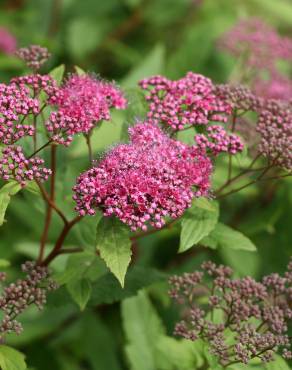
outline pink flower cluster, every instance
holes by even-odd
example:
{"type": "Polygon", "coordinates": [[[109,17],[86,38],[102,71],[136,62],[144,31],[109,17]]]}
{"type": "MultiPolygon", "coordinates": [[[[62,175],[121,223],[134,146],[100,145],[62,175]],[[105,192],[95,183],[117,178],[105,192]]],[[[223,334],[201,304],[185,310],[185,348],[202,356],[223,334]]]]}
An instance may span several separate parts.
{"type": "Polygon", "coordinates": [[[14,82],[8,85],[4,84],[0,84],[0,142],[9,145],[14,143],[26,135],[31,136],[34,134],[34,127],[29,124],[23,124],[22,122],[25,117],[30,114],[39,114],[39,104],[38,100],[31,97],[29,89],[24,86],[17,86],[14,82]]]}
{"type": "Polygon", "coordinates": [[[231,154],[235,154],[243,150],[243,145],[240,139],[237,135],[233,134],[228,134],[222,126],[216,125],[207,127],[207,135],[203,134],[198,134],[195,136],[195,140],[199,148],[206,150],[209,149],[213,155],[217,155],[224,152],[231,154]]]}
{"type": "Polygon", "coordinates": [[[283,75],[279,70],[278,65],[279,60],[290,62],[292,61],[292,39],[279,35],[276,31],[261,20],[257,18],[249,18],[241,21],[237,24],[228,32],[224,35],[220,41],[221,46],[235,56],[238,57],[242,55],[246,57],[245,63],[252,68],[253,81],[252,82],[252,88],[255,94],[267,99],[278,99],[286,101],[292,99],[292,83],[288,76],[283,75]]]}
{"type": "Polygon", "coordinates": [[[166,217],[176,218],[181,216],[186,208],[190,207],[193,197],[207,195],[210,186],[209,179],[212,168],[210,159],[198,148],[188,146],[165,135],[159,127],[148,122],[138,124],[129,130],[131,143],[118,146],[108,153],[104,159],[95,167],[80,175],[74,188],[75,194],[73,198],[76,202],[76,209],[80,215],[94,215],[96,207],[102,210],[105,216],[115,215],[123,222],[130,226],[132,230],[141,229],[146,231],[148,223],[156,228],[160,228],[164,225],[166,217]]]}
{"type": "Polygon", "coordinates": [[[250,66],[262,69],[269,67],[273,68],[276,60],[281,59],[289,61],[292,59],[292,41],[290,38],[281,36],[272,28],[260,19],[255,17],[241,20],[230,30],[224,34],[219,43],[225,49],[226,49],[235,56],[238,57],[245,53],[247,57],[247,62],[250,66]]]}
{"type": "Polygon", "coordinates": [[[72,75],[65,84],[64,86],[60,88],[57,94],[52,96],[50,100],[51,104],[56,105],[58,109],[58,113],[53,113],[46,124],[47,130],[52,133],[55,141],[61,144],[68,145],[72,140],[72,135],[79,133],[88,133],[93,129],[97,122],[110,119],[110,108],[114,107],[118,109],[124,109],[127,102],[121,91],[113,84],[98,80],[92,76],[86,75],[72,75]]]}
{"type": "MultiPolygon", "coordinates": [[[[26,87],[30,90],[31,94],[34,98],[39,97],[39,95],[45,93],[48,100],[54,98],[58,92],[58,87],[56,81],[49,75],[31,74],[33,75],[28,75],[17,77],[12,79],[11,82],[16,84],[20,86],[21,89],[26,87]]],[[[42,100],[44,97],[42,95],[42,100]]]]}
{"type": "Polygon", "coordinates": [[[266,106],[259,116],[258,120],[257,129],[261,136],[261,140],[259,146],[259,151],[263,153],[270,161],[275,163],[275,164],[288,170],[292,170],[292,107],[287,104],[282,104],[278,101],[268,101],[266,106]]]}
{"type": "Polygon", "coordinates": [[[215,88],[211,80],[201,75],[188,72],[186,76],[176,81],[172,81],[162,76],[156,76],[149,78],[143,80],[139,83],[142,89],[147,90],[148,94],[146,98],[149,103],[149,111],[147,116],[149,121],[154,124],[162,123],[170,127],[175,130],[179,130],[183,129],[188,125],[206,125],[211,121],[226,122],[228,116],[231,112],[231,106],[215,94],[215,88]]]}
{"type": "Polygon", "coordinates": [[[2,151],[2,156],[0,159],[0,178],[6,181],[15,180],[25,187],[26,181],[38,180],[39,181],[46,181],[51,174],[51,170],[41,166],[44,164],[44,160],[40,158],[36,157],[28,159],[25,156],[20,146],[6,146],[2,151]]]}
{"type": "Polygon", "coordinates": [[[40,69],[45,62],[49,59],[50,55],[47,48],[39,46],[40,45],[31,45],[28,47],[21,48],[16,51],[16,55],[25,62],[28,67],[36,71],[36,70],[40,69]]]}
{"type": "Polygon", "coordinates": [[[15,38],[6,28],[2,27],[0,27],[0,52],[2,52],[6,54],[12,54],[15,52],[17,43],[15,38]]]}

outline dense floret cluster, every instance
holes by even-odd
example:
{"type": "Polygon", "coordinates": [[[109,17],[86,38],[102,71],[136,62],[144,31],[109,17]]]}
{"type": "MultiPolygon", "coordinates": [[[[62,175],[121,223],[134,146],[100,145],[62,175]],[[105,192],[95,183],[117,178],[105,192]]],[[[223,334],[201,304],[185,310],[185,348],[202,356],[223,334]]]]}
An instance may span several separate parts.
{"type": "Polygon", "coordinates": [[[220,39],[220,43],[221,47],[228,51],[236,57],[241,57],[243,61],[246,74],[245,78],[251,79],[251,86],[255,94],[267,99],[278,99],[286,101],[292,99],[292,83],[288,76],[284,75],[279,69],[278,61],[291,62],[292,58],[292,42],[291,38],[281,36],[272,28],[260,19],[256,18],[249,18],[242,20],[238,23],[220,39]]]}
{"type": "Polygon", "coordinates": [[[195,135],[195,140],[199,148],[206,150],[210,150],[213,155],[217,155],[220,153],[224,153],[235,154],[243,150],[243,144],[240,139],[236,134],[228,134],[225,129],[221,126],[217,125],[207,127],[207,134],[199,134],[195,135]]]}
{"type": "Polygon", "coordinates": [[[0,142],[4,144],[9,145],[14,143],[26,135],[31,136],[34,134],[34,127],[30,124],[24,124],[23,121],[29,114],[37,115],[39,112],[39,103],[37,99],[31,97],[29,89],[24,86],[19,86],[13,82],[8,85],[4,84],[0,84],[0,142]]]}
{"type": "Polygon", "coordinates": [[[147,117],[149,122],[155,124],[162,124],[175,130],[181,130],[190,125],[207,125],[209,121],[226,122],[231,110],[231,106],[215,94],[215,87],[210,79],[201,75],[190,72],[184,77],[175,81],[170,80],[162,76],[156,76],[140,81],[141,88],[147,91],[146,98],[149,104],[149,110],[147,117]]]}
{"type": "Polygon", "coordinates": [[[292,311],[290,307],[292,287],[292,262],[288,266],[288,270],[283,277],[275,273],[264,277],[262,282],[257,282],[250,277],[231,279],[232,269],[221,265],[217,266],[210,261],[202,264],[203,271],[199,271],[192,273],[186,273],[181,276],[175,276],[170,279],[170,296],[179,303],[184,305],[187,310],[184,320],[177,324],[175,331],[177,335],[194,341],[200,338],[209,344],[210,352],[218,357],[221,364],[225,366],[239,362],[246,364],[252,359],[257,357],[264,362],[272,361],[274,353],[282,349],[283,358],[292,358],[292,354],[288,334],[288,324],[292,318],[292,311]],[[213,321],[215,310],[218,321],[213,321]],[[201,298],[207,296],[208,300],[201,298]]]}
{"type": "Polygon", "coordinates": [[[48,48],[42,47],[38,45],[31,45],[28,47],[21,48],[16,51],[16,55],[25,62],[28,67],[35,71],[39,70],[46,62],[50,57],[52,55],[48,52],[48,48]]]}
{"type": "MultiPolygon", "coordinates": [[[[48,269],[45,267],[38,266],[33,262],[28,261],[22,265],[22,270],[27,275],[24,279],[20,279],[15,282],[10,284],[4,288],[2,295],[0,297],[0,309],[3,313],[3,317],[0,323],[0,340],[7,334],[13,333],[20,334],[22,331],[22,326],[17,318],[27,307],[33,304],[37,306],[41,310],[46,302],[47,292],[56,288],[57,286],[54,281],[50,279],[48,269]]],[[[3,282],[6,278],[5,274],[1,272],[0,280],[3,282]]]]}
{"type": "Polygon", "coordinates": [[[146,230],[148,221],[154,227],[161,228],[165,222],[165,217],[177,218],[190,206],[193,197],[207,195],[210,186],[209,179],[212,168],[211,162],[205,154],[197,148],[188,146],[165,135],[158,127],[148,123],[142,123],[135,126],[129,130],[131,140],[129,144],[120,145],[110,151],[99,164],[80,176],[74,189],[74,199],[77,205],[76,209],[81,215],[94,214],[96,208],[101,209],[106,216],[115,215],[123,222],[130,226],[133,231],[139,228],[146,230]]]}
{"type": "Polygon", "coordinates": [[[15,180],[25,187],[27,181],[37,180],[38,181],[46,181],[51,174],[51,170],[44,167],[43,168],[44,160],[38,157],[34,157],[27,159],[24,154],[21,146],[11,146],[13,145],[2,148],[2,154],[0,160],[0,178],[6,181],[15,180]]]}
{"type": "Polygon", "coordinates": [[[267,101],[265,108],[260,113],[257,126],[257,131],[260,133],[261,139],[258,150],[268,158],[270,162],[288,170],[292,170],[292,106],[288,104],[284,104],[277,101],[267,101]]]}
{"type": "Polygon", "coordinates": [[[57,143],[68,145],[72,139],[72,135],[80,133],[88,134],[100,121],[110,119],[110,108],[124,109],[127,102],[121,91],[113,84],[98,79],[89,75],[72,75],[63,86],[59,89],[58,93],[52,96],[50,103],[58,108],[57,113],[53,113],[46,124],[48,131],[53,134],[53,138],[57,143]]]}

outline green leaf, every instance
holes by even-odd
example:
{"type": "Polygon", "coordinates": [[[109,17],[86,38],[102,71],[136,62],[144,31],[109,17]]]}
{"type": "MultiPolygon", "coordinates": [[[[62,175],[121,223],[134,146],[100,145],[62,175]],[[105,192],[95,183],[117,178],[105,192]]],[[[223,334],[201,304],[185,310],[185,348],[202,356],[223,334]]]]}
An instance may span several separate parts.
{"type": "Polygon", "coordinates": [[[75,64],[74,68],[76,72],[79,76],[85,75],[86,73],[83,69],[76,65],[75,64]]]}
{"type": "Polygon", "coordinates": [[[4,259],[0,259],[0,266],[1,270],[3,268],[8,268],[10,265],[10,261],[4,259]]]}
{"type": "Polygon", "coordinates": [[[55,68],[49,73],[51,77],[55,79],[58,85],[61,85],[63,78],[65,70],[65,66],[66,65],[62,64],[61,65],[55,68]]]}
{"type": "Polygon", "coordinates": [[[92,287],[90,280],[85,278],[79,280],[73,281],[67,284],[67,288],[74,301],[79,305],[81,311],[83,311],[87,304],[88,300],[89,300],[91,295],[92,287]]]}
{"type": "Polygon", "coordinates": [[[290,370],[290,368],[286,361],[281,357],[277,355],[276,357],[275,355],[275,360],[266,364],[265,367],[265,369],[270,370],[290,370]]]}
{"type": "Polygon", "coordinates": [[[54,275],[54,280],[60,285],[62,285],[76,282],[81,279],[85,278],[94,281],[100,277],[107,272],[106,266],[102,260],[94,253],[86,251],[86,252],[75,253],[71,255],[68,259],[65,270],[61,272],[54,275]]]}
{"type": "Polygon", "coordinates": [[[27,369],[27,367],[25,361],[25,357],[23,354],[12,348],[4,345],[0,345],[0,364],[1,370],[23,370],[27,369]]]}
{"type": "Polygon", "coordinates": [[[28,182],[27,182],[24,188],[24,190],[25,190],[35,195],[41,196],[41,193],[39,188],[36,182],[34,181],[30,181],[28,182]]]}
{"type": "Polygon", "coordinates": [[[179,253],[183,252],[187,250],[199,242],[205,237],[213,230],[217,223],[219,214],[218,207],[216,211],[209,211],[203,208],[199,208],[196,206],[194,206],[188,210],[183,217],[181,225],[182,227],[181,231],[180,242],[179,253]]]}
{"type": "Polygon", "coordinates": [[[218,212],[218,205],[216,201],[211,201],[204,197],[202,197],[195,199],[193,202],[193,206],[199,208],[212,212],[218,212]]]}
{"type": "Polygon", "coordinates": [[[17,192],[21,190],[21,186],[18,182],[12,181],[3,186],[0,190],[0,226],[2,226],[4,222],[4,220],[5,214],[11,198],[11,196],[15,195],[17,192]]]}
{"type": "Polygon", "coordinates": [[[211,233],[209,237],[217,241],[218,245],[222,248],[228,248],[232,249],[237,250],[256,251],[256,247],[249,238],[248,238],[240,232],[222,223],[218,223],[213,231],[211,233]]]}
{"type": "Polygon", "coordinates": [[[194,342],[187,340],[178,340],[171,337],[163,336],[157,341],[156,348],[157,367],[160,370],[168,370],[172,369],[187,370],[199,369],[204,363],[203,352],[203,348],[202,344],[199,340],[194,342]]]}
{"type": "Polygon", "coordinates": [[[155,350],[157,341],[160,336],[165,335],[165,330],[161,321],[145,292],[141,292],[135,297],[127,299],[122,302],[122,311],[123,327],[127,338],[126,353],[131,366],[131,370],[152,370],[157,369],[155,362],[155,350]]]}
{"type": "Polygon", "coordinates": [[[122,287],[124,286],[124,281],[126,272],[131,259],[131,244],[128,227],[121,223],[117,218],[111,217],[104,217],[98,222],[96,233],[96,248],[100,253],[101,258],[103,259],[110,270],[116,277],[119,281],[122,287]]]}
{"type": "Polygon", "coordinates": [[[164,67],[165,51],[165,47],[160,44],[156,45],[137,67],[135,67],[123,81],[122,84],[123,87],[135,87],[138,81],[149,76],[159,74],[163,72],[164,67]]]}
{"type": "Polygon", "coordinates": [[[94,306],[102,304],[111,304],[125,299],[137,294],[137,292],[143,288],[151,285],[158,282],[165,282],[169,276],[157,270],[152,268],[148,268],[140,266],[135,266],[130,268],[126,276],[125,281],[125,285],[123,289],[116,278],[110,273],[108,273],[102,276],[96,281],[93,284],[93,289],[90,304],[94,305],[94,306]]]}

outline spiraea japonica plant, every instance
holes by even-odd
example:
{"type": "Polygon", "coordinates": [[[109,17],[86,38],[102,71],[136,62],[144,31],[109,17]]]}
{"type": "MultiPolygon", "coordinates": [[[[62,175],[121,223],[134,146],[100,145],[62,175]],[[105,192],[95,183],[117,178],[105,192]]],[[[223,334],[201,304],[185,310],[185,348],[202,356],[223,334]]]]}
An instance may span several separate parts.
{"type": "MultiPolygon", "coordinates": [[[[194,251],[234,250],[256,252],[256,247],[250,239],[230,225],[225,224],[219,213],[231,196],[252,187],[264,193],[269,185],[285,181],[292,173],[291,137],[292,133],[291,82],[276,70],[276,59],[292,60],[291,40],[282,38],[257,20],[240,24],[220,41],[220,46],[235,55],[244,54],[244,61],[230,83],[217,84],[206,76],[191,71],[175,80],[159,75],[142,78],[133,92],[77,67],[68,73],[62,64],[46,75],[40,72],[50,55],[46,48],[34,45],[16,50],[16,55],[25,62],[31,73],[12,78],[8,84],[0,83],[0,175],[2,186],[0,190],[0,224],[18,222],[8,214],[15,201],[34,209],[36,229],[29,262],[24,262],[23,269],[27,276],[14,282],[1,273],[2,291],[0,299],[1,320],[0,327],[1,340],[10,342],[8,334],[22,332],[21,316],[33,306],[44,308],[46,300],[59,301],[67,294],[83,311],[87,305],[94,310],[103,303],[109,304],[127,298],[122,305],[122,314],[127,342],[126,353],[133,369],[137,369],[131,348],[134,339],[129,322],[128,310],[137,313],[137,304],[146,308],[145,319],[154,320],[160,328],[156,334],[158,349],[152,369],[178,369],[179,357],[168,357],[169,365],[162,365],[158,354],[165,353],[168,346],[186,351],[193,366],[182,368],[219,369],[242,363],[246,366],[251,362],[259,360],[266,362],[291,357],[289,326],[291,319],[291,262],[284,277],[274,273],[257,282],[250,277],[232,278],[232,269],[205,262],[202,267],[214,283],[205,282],[201,271],[170,278],[171,296],[184,305],[183,320],[176,326],[175,333],[187,339],[182,341],[168,336],[145,291],[132,298],[138,290],[169,277],[151,268],[144,270],[139,265],[139,248],[148,248],[142,243],[153,234],[168,231],[180,236],[178,262],[184,255],[190,257],[194,251]],[[101,151],[95,143],[104,141],[101,128],[110,125],[121,134],[101,151]],[[262,80],[260,69],[268,59],[269,80],[262,80]],[[259,40],[252,32],[260,27],[264,38],[259,40]],[[87,156],[79,158],[80,147],[87,156]],[[246,26],[252,33],[244,32],[246,26]]],[[[5,351],[14,351],[5,345],[5,351]]]]}

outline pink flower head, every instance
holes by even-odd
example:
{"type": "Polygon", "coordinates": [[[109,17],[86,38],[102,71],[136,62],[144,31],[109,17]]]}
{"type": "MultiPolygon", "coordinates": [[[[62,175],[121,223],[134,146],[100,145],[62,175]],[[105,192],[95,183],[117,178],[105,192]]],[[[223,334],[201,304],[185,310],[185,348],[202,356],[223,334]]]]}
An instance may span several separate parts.
{"type": "Polygon", "coordinates": [[[282,103],[278,101],[267,101],[266,106],[259,116],[257,126],[257,130],[261,136],[261,140],[259,146],[259,151],[271,161],[279,166],[288,170],[292,170],[292,111],[291,106],[282,103]]]}
{"type": "Polygon", "coordinates": [[[6,146],[2,151],[2,156],[0,159],[0,176],[3,180],[7,181],[11,180],[15,180],[25,187],[26,181],[38,180],[39,181],[46,181],[51,174],[51,170],[41,166],[44,164],[44,160],[40,158],[36,157],[31,158],[27,159],[23,153],[21,146],[6,146]]]}
{"type": "Polygon", "coordinates": [[[187,125],[206,125],[211,121],[226,122],[227,118],[231,111],[231,106],[214,94],[214,86],[211,80],[201,75],[190,72],[184,77],[176,81],[172,81],[162,76],[156,76],[140,81],[140,85],[143,89],[148,91],[146,98],[149,103],[149,112],[147,116],[149,121],[154,124],[162,123],[176,130],[181,130],[187,125]]]}
{"type": "Polygon", "coordinates": [[[6,54],[12,54],[15,52],[16,48],[17,42],[15,38],[6,28],[2,27],[0,27],[0,52],[4,52],[6,54]]]}
{"type": "Polygon", "coordinates": [[[18,49],[16,52],[16,55],[25,62],[28,67],[36,71],[37,70],[41,68],[44,63],[48,60],[51,55],[48,50],[47,48],[39,46],[40,45],[30,45],[30,46],[18,49]]]}
{"type": "Polygon", "coordinates": [[[105,158],[95,167],[80,175],[74,188],[76,205],[76,209],[80,215],[94,215],[96,207],[101,209],[105,216],[115,215],[123,222],[130,226],[133,231],[139,228],[146,231],[148,222],[156,228],[161,228],[165,222],[165,217],[177,218],[181,216],[186,208],[190,207],[192,199],[196,196],[207,196],[210,185],[209,180],[212,168],[211,162],[201,150],[174,140],[165,135],[158,127],[146,122],[137,125],[129,129],[130,143],[119,145],[107,154],[105,158]]]}
{"type": "Polygon", "coordinates": [[[224,152],[229,153],[234,155],[243,150],[243,145],[240,139],[237,135],[233,134],[228,134],[222,126],[216,125],[207,127],[207,135],[203,134],[198,134],[195,136],[195,140],[199,148],[206,150],[209,149],[213,155],[217,155],[224,152]]]}
{"type": "MultiPolygon", "coordinates": [[[[22,88],[28,88],[32,96],[35,98],[39,97],[39,95],[45,93],[47,100],[55,98],[59,90],[56,81],[49,75],[33,74],[31,75],[27,75],[13,78],[10,82],[14,83],[22,88]]],[[[42,95],[42,100],[44,97],[42,95]]]]}
{"type": "Polygon", "coordinates": [[[264,80],[259,78],[254,81],[253,86],[253,91],[258,95],[266,99],[272,99],[286,101],[292,100],[292,80],[278,73],[273,72],[268,80],[264,80]]]}
{"type": "Polygon", "coordinates": [[[0,84],[0,142],[9,145],[14,143],[26,135],[31,136],[34,134],[34,127],[31,125],[22,123],[23,119],[30,114],[39,114],[39,103],[37,99],[31,97],[29,89],[24,86],[19,86],[14,83],[8,85],[4,84],[0,84]]]}
{"type": "Polygon", "coordinates": [[[279,59],[290,60],[292,59],[292,40],[287,37],[284,37],[280,35],[272,28],[260,19],[256,18],[247,18],[249,19],[244,19],[237,23],[231,30],[224,34],[220,41],[221,46],[237,57],[244,53],[247,57],[247,63],[251,66],[262,69],[265,68],[269,68],[274,65],[275,60],[279,59]]]}
{"type": "Polygon", "coordinates": [[[110,119],[110,108],[124,109],[126,106],[126,100],[120,90],[113,84],[99,80],[89,75],[72,75],[68,80],[63,87],[60,88],[57,94],[50,99],[50,103],[58,107],[58,113],[51,116],[47,124],[47,129],[55,135],[56,141],[62,144],[68,144],[74,134],[81,133],[89,133],[99,121],[110,119]],[[56,120],[61,121],[56,127],[56,120]],[[68,134],[70,138],[68,142],[67,138],[68,134]],[[62,137],[64,133],[66,138],[62,137]]]}

